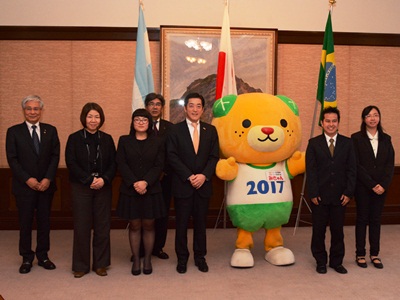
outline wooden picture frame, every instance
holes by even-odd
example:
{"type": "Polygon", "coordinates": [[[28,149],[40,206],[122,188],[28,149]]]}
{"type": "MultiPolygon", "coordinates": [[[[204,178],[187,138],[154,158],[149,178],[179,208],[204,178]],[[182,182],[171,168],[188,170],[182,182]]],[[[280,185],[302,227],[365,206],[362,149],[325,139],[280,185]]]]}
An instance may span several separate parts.
{"type": "MultiPolygon", "coordinates": [[[[183,99],[189,92],[198,92],[203,95],[206,101],[205,111],[202,119],[207,122],[211,122],[212,114],[212,105],[215,100],[215,81],[217,69],[221,28],[205,27],[182,27],[160,26],[162,93],[166,101],[164,117],[174,123],[184,120],[183,99]]],[[[241,29],[231,28],[231,39],[238,94],[257,91],[266,93],[275,94],[276,88],[276,67],[277,29],[241,29]]]]}

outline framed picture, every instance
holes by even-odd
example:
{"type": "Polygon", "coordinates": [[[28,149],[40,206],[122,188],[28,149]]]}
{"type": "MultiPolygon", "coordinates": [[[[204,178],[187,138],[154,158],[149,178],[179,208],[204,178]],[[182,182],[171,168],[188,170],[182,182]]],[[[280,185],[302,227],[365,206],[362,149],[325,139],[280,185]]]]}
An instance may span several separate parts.
{"type": "MultiPolygon", "coordinates": [[[[206,101],[205,110],[202,119],[207,122],[211,122],[212,114],[212,106],[215,100],[216,78],[221,28],[199,27],[181,27],[161,26],[161,55],[162,93],[167,102],[165,108],[164,117],[174,123],[184,120],[183,99],[188,93],[197,92],[203,95],[206,101]]],[[[275,78],[277,39],[277,30],[257,29],[231,29],[231,41],[238,94],[253,92],[261,92],[274,94],[276,82],[275,78]]]]}

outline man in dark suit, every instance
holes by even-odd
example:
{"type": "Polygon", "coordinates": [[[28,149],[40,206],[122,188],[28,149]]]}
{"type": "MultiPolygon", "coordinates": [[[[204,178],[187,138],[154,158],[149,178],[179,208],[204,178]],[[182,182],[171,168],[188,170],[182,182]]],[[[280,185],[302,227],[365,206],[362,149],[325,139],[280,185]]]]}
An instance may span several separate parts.
{"type": "MultiPolygon", "coordinates": [[[[169,166],[166,163],[161,178],[161,183],[164,202],[167,213],[166,217],[155,219],[155,241],[153,251],[153,255],[161,259],[167,259],[169,258],[168,254],[163,251],[166,241],[168,226],[168,219],[169,221],[168,213],[170,209],[171,199],[171,177],[170,175],[171,171],[169,166]]],[[[162,139],[165,144],[166,137],[169,130],[173,124],[170,122],[161,118],[162,112],[165,105],[165,99],[161,94],[151,93],[145,97],[145,109],[151,114],[153,122],[154,123],[149,125],[152,126],[153,132],[157,137],[162,139]]]]}
{"type": "Polygon", "coordinates": [[[187,269],[187,262],[189,257],[189,253],[187,245],[187,230],[190,217],[192,216],[194,229],[193,236],[193,247],[195,264],[201,272],[208,272],[208,266],[205,257],[207,251],[206,246],[206,218],[209,200],[212,194],[212,179],[219,156],[219,145],[217,132],[215,126],[199,121],[204,111],[205,102],[203,96],[197,93],[192,93],[185,96],[184,108],[187,119],[173,126],[170,133],[167,138],[167,150],[168,160],[173,170],[172,179],[172,193],[174,198],[176,217],[176,226],[175,249],[178,258],[177,273],[185,273],[187,269]]]}
{"type": "Polygon", "coordinates": [[[53,196],[56,189],[55,178],[60,156],[60,144],[56,128],[51,125],[39,122],[43,108],[43,102],[39,96],[28,96],[22,100],[22,107],[26,122],[10,127],[7,132],[6,141],[6,155],[13,175],[12,182],[12,191],[15,196],[19,215],[20,236],[19,245],[19,253],[24,258],[19,270],[21,274],[30,273],[35,254],[38,260],[38,265],[50,270],[57,268],[49,258],[48,253],[50,246],[50,213],[53,196]],[[35,252],[31,250],[32,242],[32,226],[35,210],[37,223],[37,243],[35,252]]]}
{"type": "Polygon", "coordinates": [[[348,137],[338,134],[340,118],[340,113],[338,109],[333,107],[328,107],[323,110],[322,114],[323,118],[321,123],[324,133],[309,140],[309,142],[306,152],[306,164],[307,186],[308,194],[311,199],[313,229],[311,245],[312,254],[316,260],[317,266],[316,271],[321,274],[327,273],[326,265],[328,262],[328,256],[325,247],[325,240],[326,226],[330,224],[331,242],[329,257],[329,266],[339,273],[344,274],[348,272],[342,265],[345,252],[344,237],[343,229],[345,216],[345,209],[347,204],[354,193],[356,180],[356,160],[352,142],[348,137]]]}

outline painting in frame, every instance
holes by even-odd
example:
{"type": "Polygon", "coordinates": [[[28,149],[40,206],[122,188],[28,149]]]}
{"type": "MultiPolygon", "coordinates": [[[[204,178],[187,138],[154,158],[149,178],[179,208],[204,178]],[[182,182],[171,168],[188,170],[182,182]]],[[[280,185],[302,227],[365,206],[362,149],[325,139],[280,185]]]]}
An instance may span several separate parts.
{"type": "MultiPolygon", "coordinates": [[[[166,101],[164,117],[174,123],[184,120],[183,99],[188,93],[197,92],[203,95],[206,101],[205,110],[202,120],[211,123],[212,115],[212,106],[215,100],[215,88],[221,28],[203,27],[183,27],[161,26],[161,55],[162,93],[166,101]]],[[[231,28],[231,39],[238,94],[252,92],[275,93],[276,78],[277,29],[241,29],[231,28]]]]}

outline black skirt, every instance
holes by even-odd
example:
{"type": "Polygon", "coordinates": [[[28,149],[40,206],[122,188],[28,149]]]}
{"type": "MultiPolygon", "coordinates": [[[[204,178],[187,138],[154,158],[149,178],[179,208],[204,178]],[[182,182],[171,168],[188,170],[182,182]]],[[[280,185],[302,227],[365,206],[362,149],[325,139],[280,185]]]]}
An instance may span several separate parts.
{"type": "Polygon", "coordinates": [[[126,220],[141,219],[155,219],[165,217],[167,214],[165,206],[162,195],[162,193],[151,194],[147,195],[138,195],[132,196],[120,193],[116,212],[119,217],[126,220]]]}

